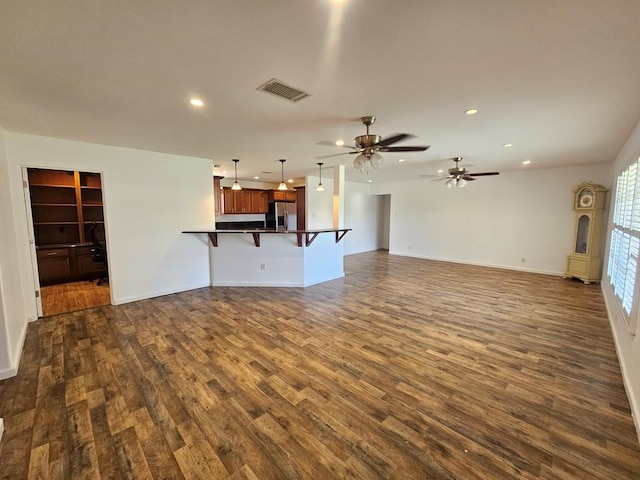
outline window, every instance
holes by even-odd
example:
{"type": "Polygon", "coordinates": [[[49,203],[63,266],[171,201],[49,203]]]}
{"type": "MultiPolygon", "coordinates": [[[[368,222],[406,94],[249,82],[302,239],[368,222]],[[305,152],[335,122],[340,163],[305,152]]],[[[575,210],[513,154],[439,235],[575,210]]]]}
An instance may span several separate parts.
{"type": "Polygon", "coordinates": [[[615,202],[607,272],[611,286],[625,313],[628,326],[632,331],[635,324],[631,315],[634,308],[635,288],[640,247],[640,170],[636,159],[617,179],[615,202]]]}

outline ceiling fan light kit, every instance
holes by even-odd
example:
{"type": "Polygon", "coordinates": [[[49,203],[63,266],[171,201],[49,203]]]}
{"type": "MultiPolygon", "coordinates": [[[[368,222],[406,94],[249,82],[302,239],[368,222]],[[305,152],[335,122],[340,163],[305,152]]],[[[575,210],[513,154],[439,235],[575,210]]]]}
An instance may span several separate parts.
{"type": "Polygon", "coordinates": [[[454,168],[448,168],[448,175],[444,176],[440,175],[420,175],[424,177],[437,177],[433,180],[438,181],[445,180],[445,186],[448,188],[462,188],[470,181],[476,180],[476,178],[474,177],[499,175],[499,172],[486,172],[470,173],[465,169],[471,165],[462,165],[460,162],[462,161],[462,157],[456,157],[451,159],[455,164],[454,168]]]}
{"type": "MultiPolygon", "coordinates": [[[[374,169],[380,168],[384,160],[380,152],[414,152],[427,150],[430,146],[390,146],[413,136],[406,133],[398,133],[386,138],[370,133],[369,128],[376,120],[376,116],[364,116],[359,119],[365,127],[367,133],[354,137],[354,147],[344,147],[354,149],[350,152],[344,152],[348,154],[357,154],[352,165],[361,172],[368,172],[369,165],[374,169]]],[[[499,172],[489,172],[471,173],[465,168],[472,165],[461,165],[462,157],[456,157],[452,159],[456,165],[452,168],[448,168],[448,176],[436,175],[437,180],[445,180],[446,188],[464,188],[468,182],[477,179],[473,177],[499,175],[499,172]]],[[[328,155],[319,158],[331,157],[345,154],[344,153],[328,155]]],[[[325,145],[332,145],[332,142],[319,142],[325,145]]],[[[336,141],[333,145],[340,146],[336,141]]],[[[432,175],[422,175],[427,177],[432,175]]]]}
{"type": "MultiPolygon", "coordinates": [[[[415,146],[395,147],[390,145],[411,137],[412,135],[404,133],[396,134],[386,138],[373,134],[369,134],[369,127],[375,122],[376,116],[364,116],[359,118],[366,129],[366,134],[354,137],[354,147],[346,147],[355,149],[347,154],[358,154],[353,162],[353,167],[362,172],[367,171],[370,164],[373,169],[379,168],[385,159],[377,152],[406,152],[423,151],[427,150],[430,146],[415,146]]],[[[341,155],[343,154],[327,155],[326,157],[341,155]]]]}
{"type": "Polygon", "coordinates": [[[449,188],[462,188],[467,185],[467,181],[462,178],[458,178],[454,177],[449,179],[445,182],[445,185],[449,188]]]}

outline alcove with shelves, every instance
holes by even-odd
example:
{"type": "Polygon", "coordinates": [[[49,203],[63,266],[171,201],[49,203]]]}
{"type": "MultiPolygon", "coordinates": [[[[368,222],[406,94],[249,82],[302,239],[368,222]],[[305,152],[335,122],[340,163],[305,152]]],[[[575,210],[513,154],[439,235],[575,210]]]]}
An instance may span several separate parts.
{"type": "Polygon", "coordinates": [[[92,262],[92,239],[90,230],[95,223],[96,238],[103,243],[105,238],[101,177],[99,173],[32,168],[28,168],[27,172],[35,241],[41,285],[71,282],[76,280],[98,278],[106,272],[106,264],[92,262]]]}

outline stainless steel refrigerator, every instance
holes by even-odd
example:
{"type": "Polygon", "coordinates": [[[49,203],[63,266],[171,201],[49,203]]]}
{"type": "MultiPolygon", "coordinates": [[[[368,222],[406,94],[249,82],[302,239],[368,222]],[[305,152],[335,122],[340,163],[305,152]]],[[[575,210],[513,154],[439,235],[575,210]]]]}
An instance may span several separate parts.
{"type": "Polygon", "coordinates": [[[297,230],[297,218],[296,203],[292,202],[275,202],[269,204],[269,212],[267,215],[266,222],[267,228],[279,230],[297,230]]]}

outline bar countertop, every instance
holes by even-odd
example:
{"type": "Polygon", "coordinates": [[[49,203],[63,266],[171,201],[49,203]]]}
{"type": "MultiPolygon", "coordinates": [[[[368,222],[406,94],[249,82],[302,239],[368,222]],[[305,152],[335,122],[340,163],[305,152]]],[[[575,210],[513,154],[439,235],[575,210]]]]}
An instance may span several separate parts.
{"type": "Polygon", "coordinates": [[[260,235],[265,234],[278,234],[282,235],[297,234],[298,246],[302,248],[304,239],[304,245],[309,247],[315,239],[321,233],[335,233],[335,240],[337,244],[351,229],[350,228],[334,229],[289,230],[261,229],[254,229],[222,230],[192,230],[182,231],[182,233],[197,234],[208,234],[214,248],[218,246],[218,234],[252,234],[256,248],[260,246],[260,235]]]}

